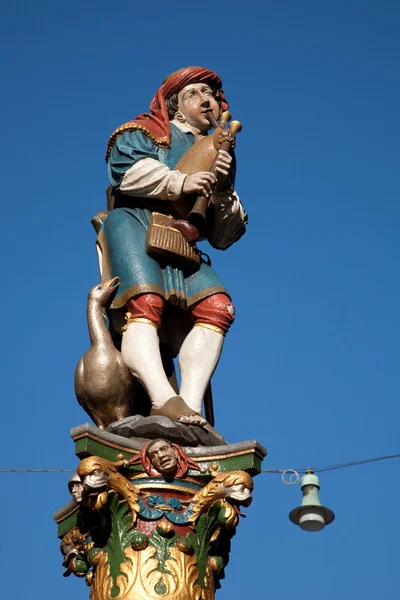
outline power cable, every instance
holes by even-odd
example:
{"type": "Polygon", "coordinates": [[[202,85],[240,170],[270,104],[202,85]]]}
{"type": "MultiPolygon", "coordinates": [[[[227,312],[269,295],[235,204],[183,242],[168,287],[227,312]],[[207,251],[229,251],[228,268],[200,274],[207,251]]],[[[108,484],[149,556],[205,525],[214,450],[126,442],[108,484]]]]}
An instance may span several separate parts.
{"type": "Polygon", "coordinates": [[[64,472],[75,473],[76,469],[0,469],[0,473],[66,473],[64,472]]]}
{"type": "MultiPolygon", "coordinates": [[[[329,471],[341,469],[380,461],[389,459],[400,458],[400,454],[395,454],[393,455],[389,455],[360,460],[337,464],[330,465],[319,467],[312,468],[314,473],[319,472],[329,471]]],[[[261,470],[261,472],[268,473],[275,473],[282,474],[289,471],[294,471],[300,474],[304,474],[307,472],[307,468],[299,468],[297,469],[287,469],[261,470]]]]}
{"type": "MultiPolygon", "coordinates": [[[[312,468],[313,473],[337,470],[350,467],[357,466],[390,459],[400,458],[400,454],[396,454],[392,455],[388,455],[344,463],[312,468]]],[[[309,469],[299,468],[301,469],[269,470],[261,470],[262,473],[281,474],[282,482],[288,485],[293,485],[301,482],[300,474],[305,474],[309,469]]]]}

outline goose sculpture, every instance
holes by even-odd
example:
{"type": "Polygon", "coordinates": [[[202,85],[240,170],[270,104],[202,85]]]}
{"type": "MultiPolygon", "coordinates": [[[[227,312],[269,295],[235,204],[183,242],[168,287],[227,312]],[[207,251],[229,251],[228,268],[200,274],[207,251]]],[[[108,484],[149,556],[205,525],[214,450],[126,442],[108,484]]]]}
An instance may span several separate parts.
{"type": "Polygon", "coordinates": [[[87,320],[91,346],[78,362],[75,373],[75,393],[79,403],[100,429],[104,429],[111,423],[134,414],[135,381],[123,360],[121,354],[115,347],[106,322],[105,310],[111,303],[120,282],[118,276],[93,287],[88,294],[87,311],[87,320]]]}

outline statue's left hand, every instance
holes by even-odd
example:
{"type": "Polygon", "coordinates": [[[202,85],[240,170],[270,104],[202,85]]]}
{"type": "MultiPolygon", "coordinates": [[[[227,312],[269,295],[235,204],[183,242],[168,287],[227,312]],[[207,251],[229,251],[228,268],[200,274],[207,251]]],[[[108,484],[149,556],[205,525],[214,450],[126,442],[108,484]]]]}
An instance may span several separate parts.
{"type": "Polygon", "coordinates": [[[215,163],[215,171],[223,176],[228,176],[229,172],[232,162],[232,156],[227,152],[223,150],[219,150],[216,156],[215,163]]]}

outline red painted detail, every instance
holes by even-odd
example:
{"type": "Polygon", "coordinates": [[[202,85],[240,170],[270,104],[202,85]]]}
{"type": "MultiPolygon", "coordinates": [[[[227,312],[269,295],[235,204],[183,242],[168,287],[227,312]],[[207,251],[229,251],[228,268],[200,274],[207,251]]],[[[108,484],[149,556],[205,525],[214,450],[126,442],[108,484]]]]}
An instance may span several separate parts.
{"type": "Polygon", "coordinates": [[[226,332],[228,331],[233,322],[235,317],[234,308],[230,298],[226,294],[218,293],[208,297],[202,300],[195,305],[192,310],[192,315],[195,323],[203,323],[215,326],[226,332]]]}

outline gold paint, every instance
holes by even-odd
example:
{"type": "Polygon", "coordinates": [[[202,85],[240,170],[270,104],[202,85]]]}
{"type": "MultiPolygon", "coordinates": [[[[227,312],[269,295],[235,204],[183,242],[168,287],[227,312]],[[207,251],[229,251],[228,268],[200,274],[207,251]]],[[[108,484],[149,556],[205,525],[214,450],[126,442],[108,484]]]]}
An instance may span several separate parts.
{"type": "Polygon", "coordinates": [[[232,116],[230,112],[229,111],[225,111],[221,113],[220,126],[221,128],[225,128],[226,124],[231,120],[232,116]]]}
{"type": "Polygon", "coordinates": [[[104,284],[109,288],[113,288],[115,283],[119,282],[119,277],[114,277],[109,279],[105,281],[104,280],[104,284]]]}
{"type": "Polygon", "coordinates": [[[253,481],[250,475],[243,471],[231,471],[233,472],[222,473],[218,473],[207,485],[194,495],[192,499],[193,509],[193,513],[190,518],[191,523],[195,523],[202,513],[208,512],[212,505],[219,500],[225,500],[228,494],[227,488],[237,485],[242,484],[251,491],[253,488],[253,481]]]}
{"type": "Polygon", "coordinates": [[[86,535],[81,532],[78,527],[74,527],[64,535],[61,541],[60,547],[63,554],[64,554],[65,550],[72,551],[70,550],[75,549],[77,553],[86,551],[85,542],[86,535]]]}
{"type": "Polygon", "coordinates": [[[93,566],[97,566],[101,561],[102,556],[108,556],[103,552],[105,551],[100,551],[100,552],[96,554],[94,558],[92,559],[91,563],[93,566]]]}
{"type": "Polygon", "coordinates": [[[215,557],[211,557],[208,562],[210,569],[213,573],[217,573],[221,571],[222,565],[217,562],[215,557]]]}
{"type": "MultiPolygon", "coordinates": [[[[78,467],[77,472],[82,480],[88,475],[92,475],[94,471],[99,470],[108,475],[108,489],[114,491],[125,499],[131,512],[131,527],[136,521],[137,515],[140,511],[140,505],[137,503],[139,490],[117,471],[116,464],[97,456],[92,456],[82,460],[78,467]]],[[[97,503],[101,507],[105,502],[107,498],[107,492],[104,492],[99,495],[94,509],[98,510],[97,503]]]]}
{"type": "Polygon", "coordinates": [[[238,515],[234,508],[230,503],[225,500],[221,500],[221,509],[224,509],[225,526],[230,529],[235,528],[238,524],[239,520],[238,515]]]}
{"type": "MultiPolygon", "coordinates": [[[[126,318],[126,323],[121,329],[122,334],[124,334],[131,323],[142,323],[151,325],[157,329],[158,329],[158,326],[152,321],[150,319],[138,317],[133,318],[129,317],[131,318],[126,318]]],[[[131,313],[126,313],[129,314],[131,313]]]]}
{"type": "MultiPolygon", "coordinates": [[[[157,528],[157,530],[159,534],[163,536],[168,537],[174,532],[174,527],[172,523],[168,521],[162,520],[158,523],[157,528]]],[[[161,510],[163,509],[163,507],[159,506],[156,507],[161,510]]]]}
{"type": "Polygon", "coordinates": [[[108,497],[108,493],[109,492],[105,491],[98,494],[96,501],[93,508],[94,508],[94,510],[98,511],[106,504],[108,497]]]}
{"type": "Polygon", "coordinates": [[[226,332],[222,329],[218,327],[211,324],[199,322],[196,322],[194,326],[199,326],[204,328],[209,329],[218,333],[224,336],[226,335],[226,332]]]}
{"type": "Polygon", "coordinates": [[[164,217],[172,221],[175,218],[172,215],[168,214],[160,213],[156,211],[154,211],[153,210],[152,215],[156,215],[159,216],[164,217]]]}
{"type": "Polygon", "coordinates": [[[146,136],[159,146],[167,148],[170,146],[170,141],[168,137],[164,137],[158,138],[153,134],[143,125],[128,122],[124,124],[117,128],[109,138],[105,160],[108,162],[111,152],[113,146],[118,136],[122,133],[126,132],[130,132],[138,130],[142,131],[146,136]]]}
{"type": "Polygon", "coordinates": [[[210,539],[210,544],[218,539],[221,532],[221,528],[222,527],[218,526],[213,533],[210,539]]]}
{"type": "MultiPolygon", "coordinates": [[[[129,547],[124,552],[126,562],[121,563],[120,569],[122,574],[117,577],[116,583],[120,591],[118,595],[113,598],[117,600],[165,600],[200,600],[202,596],[202,588],[196,583],[199,577],[199,573],[196,566],[196,557],[185,554],[173,547],[169,548],[170,558],[166,560],[166,567],[170,573],[162,573],[157,570],[158,562],[156,555],[156,550],[153,546],[149,546],[144,551],[136,551],[129,547]],[[162,580],[166,589],[165,594],[160,595],[155,591],[155,587],[162,580]]],[[[96,570],[91,592],[91,600],[109,600],[111,596],[112,581],[107,556],[103,555],[96,570]]],[[[212,600],[213,594],[207,596],[207,600],[212,600]]],[[[211,570],[208,571],[211,577],[211,570]]]]}
{"type": "MultiPolygon", "coordinates": [[[[145,473],[139,473],[134,475],[130,477],[130,480],[133,481],[137,479],[154,479],[154,475],[148,475],[144,472],[145,473]]],[[[180,481],[182,481],[186,483],[193,483],[197,485],[203,485],[203,482],[198,479],[196,479],[193,477],[185,477],[184,479],[180,479],[180,481]]],[[[164,488],[166,488],[170,485],[164,480],[163,479],[162,486],[164,488]]],[[[158,485],[157,481],[154,485],[158,485]]]]}
{"type": "Polygon", "coordinates": [[[163,483],[158,484],[152,483],[145,484],[141,483],[138,485],[138,489],[142,490],[143,489],[152,489],[157,490],[155,489],[167,490],[180,491],[192,494],[196,494],[196,491],[190,488],[188,488],[177,486],[171,485],[167,485],[163,483]]]}
{"type": "Polygon", "coordinates": [[[239,133],[242,129],[242,125],[239,121],[235,120],[233,120],[232,122],[231,120],[229,127],[230,131],[234,134],[239,133]]]}
{"type": "Polygon", "coordinates": [[[182,541],[178,539],[176,542],[176,547],[182,552],[188,554],[193,554],[193,552],[192,548],[188,548],[182,541]]]}
{"type": "Polygon", "coordinates": [[[214,580],[213,574],[212,571],[209,566],[207,566],[206,571],[206,587],[203,591],[202,598],[202,600],[214,600],[215,595],[214,580]]]}
{"type": "Polygon", "coordinates": [[[111,596],[112,579],[110,575],[109,565],[107,563],[108,559],[108,555],[105,553],[101,553],[91,587],[90,600],[108,600],[111,596]]]}

